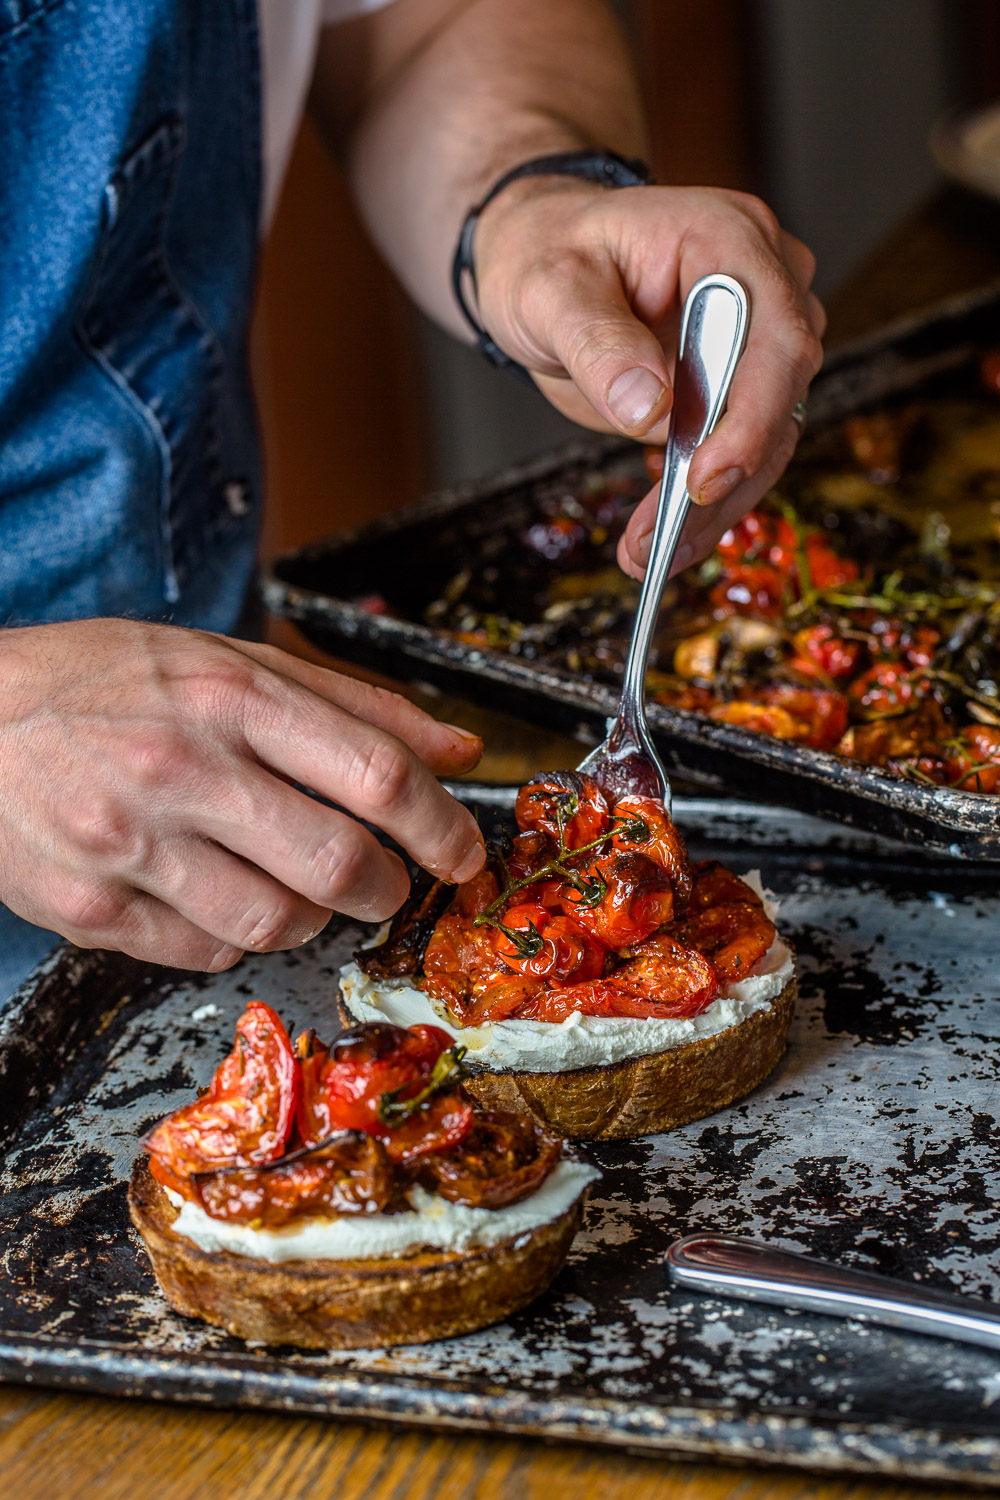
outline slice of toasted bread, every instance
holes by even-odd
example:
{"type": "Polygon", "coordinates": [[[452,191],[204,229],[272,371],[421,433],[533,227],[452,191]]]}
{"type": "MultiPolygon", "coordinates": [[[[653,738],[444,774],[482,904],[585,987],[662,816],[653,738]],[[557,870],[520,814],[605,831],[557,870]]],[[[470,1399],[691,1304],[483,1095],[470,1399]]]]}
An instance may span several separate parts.
{"type": "MultiPolygon", "coordinates": [[[[793,976],[768,1007],[719,1032],[661,1052],[637,1056],[614,1063],[564,1071],[527,1071],[473,1067],[464,1087],[485,1108],[527,1112],[557,1134],[570,1139],[625,1139],[663,1132],[708,1115],[747,1095],[769,1075],[785,1050],[797,995],[797,983],[793,976]]],[[[357,1023],[341,999],[339,1009],[346,1027],[357,1023]]]]}
{"type": "Polygon", "coordinates": [[[466,1333],[503,1320],[542,1293],[562,1266],[582,1216],[583,1194],[560,1216],[488,1248],[457,1251],[430,1249],[381,1259],[308,1260],[273,1263],[228,1252],[203,1250],[172,1228],[178,1212],[151,1174],[144,1155],[135,1164],[128,1196],[130,1216],[149,1253],[156,1279],[171,1306],[182,1315],[200,1318],[246,1340],[313,1348],[346,1349],[420,1343],[466,1333]]]}

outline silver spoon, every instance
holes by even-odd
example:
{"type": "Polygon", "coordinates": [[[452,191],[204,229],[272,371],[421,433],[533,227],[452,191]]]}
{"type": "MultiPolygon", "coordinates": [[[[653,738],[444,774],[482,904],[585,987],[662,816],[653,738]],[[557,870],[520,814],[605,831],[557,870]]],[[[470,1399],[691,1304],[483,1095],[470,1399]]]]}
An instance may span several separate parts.
{"type": "Polygon", "coordinates": [[[829,1263],[814,1257],[746,1239],[698,1233],[674,1242],[667,1252],[667,1272],[672,1283],[697,1291],[859,1320],[1000,1349],[1000,1308],[987,1302],[829,1263]]]}
{"type": "Polygon", "coordinates": [[[722,411],[744,342],[750,313],[745,289],[730,276],[715,274],[700,279],[688,294],[683,314],[670,431],[649,557],[625,668],[621,701],[605,740],[576,767],[594,778],[611,800],[632,793],[661,799],[668,813],[671,806],[670,783],[649,735],[644,709],[646,664],[662,594],[690,503],[686,485],[693,452],[712,430],[722,411]]]}

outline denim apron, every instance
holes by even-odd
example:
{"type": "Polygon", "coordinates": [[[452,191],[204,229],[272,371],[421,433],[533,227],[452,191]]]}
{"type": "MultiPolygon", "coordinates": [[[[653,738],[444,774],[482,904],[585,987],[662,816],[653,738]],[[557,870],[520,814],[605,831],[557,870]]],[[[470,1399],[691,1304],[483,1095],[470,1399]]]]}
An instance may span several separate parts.
{"type": "MultiPolygon", "coordinates": [[[[258,451],[245,348],[257,249],[260,179],[260,81],[255,0],[0,0],[0,626],[123,614],[228,632],[238,628],[255,554],[260,490],[258,451]]],[[[0,1002],[55,939],[0,907],[0,1002]]]]}

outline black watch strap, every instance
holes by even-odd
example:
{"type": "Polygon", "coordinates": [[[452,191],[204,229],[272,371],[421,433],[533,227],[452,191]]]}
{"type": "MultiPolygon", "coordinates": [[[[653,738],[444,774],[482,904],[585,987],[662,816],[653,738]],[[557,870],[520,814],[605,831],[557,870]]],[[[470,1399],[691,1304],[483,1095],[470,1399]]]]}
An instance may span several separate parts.
{"type": "Polygon", "coordinates": [[[499,178],[481,201],[470,210],[463,224],[452,263],[452,285],[459,308],[475,335],[476,346],[496,367],[508,369],[527,384],[534,384],[526,369],[505,353],[487,333],[470,307],[466,294],[466,286],[470,285],[474,296],[478,295],[474,258],[474,237],[479,218],[486,206],[511,183],[522,178],[550,175],[574,176],[611,188],[646,185],[655,181],[649,167],[639,159],[627,159],[607,149],[583,149],[545,155],[525,161],[499,178]]]}

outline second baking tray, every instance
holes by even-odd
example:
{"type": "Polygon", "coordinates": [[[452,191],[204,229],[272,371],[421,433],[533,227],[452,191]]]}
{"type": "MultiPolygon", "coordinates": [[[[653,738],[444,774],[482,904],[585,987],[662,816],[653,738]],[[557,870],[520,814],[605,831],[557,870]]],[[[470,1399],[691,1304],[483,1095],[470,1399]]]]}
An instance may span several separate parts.
{"type": "MultiPolygon", "coordinates": [[[[294,620],[313,642],[332,653],[405,679],[424,681],[591,742],[602,736],[604,721],[617,707],[616,689],[579,676],[463,642],[448,632],[419,623],[423,609],[455,571],[457,554],[477,555],[495,528],[497,514],[529,517],[538,491],[561,480],[577,485],[588,476],[640,475],[642,458],[635,446],[616,439],[591,439],[477,485],[463,486],[266,564],[261,577],[265,605],[272,613],[294,620]],[[369,612],[357,596],[370,591],[389,594],[402,619],[369,612]]],[[[655,703],[648,707],[651,730],[670,773],[732,794],[794,807],[963,859],[1000,860],[1000,798],[916,784],[852,760],[655,703]]],[[[895,393],[925,389],[929,383],[959,379],[983,348],[1000,343],[1000,288],[990,287],[894,325],[830,358],[811,395],[811,418],[819,426],[895,393]]]]}

